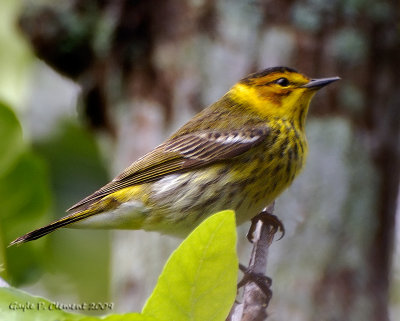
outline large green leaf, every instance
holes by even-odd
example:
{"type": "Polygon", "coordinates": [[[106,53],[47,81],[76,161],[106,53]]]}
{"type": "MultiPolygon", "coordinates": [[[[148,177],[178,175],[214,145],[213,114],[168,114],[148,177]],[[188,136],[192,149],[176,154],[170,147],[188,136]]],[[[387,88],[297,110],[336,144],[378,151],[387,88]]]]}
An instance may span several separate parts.
{"type": "Polygon", "coordinates": [[[143,314],[155,317],[161,320],[187,321],[192,320],[204,321],[219,320],[225,320],[236,296],[236,287],[238,268],[238,261],[236,253],[236,230],[234,213],[230,211],[223,211],[212,216],[206,220],[191,233],[171,256],[165,266],[154,291],[143,309],[143,314]]]}

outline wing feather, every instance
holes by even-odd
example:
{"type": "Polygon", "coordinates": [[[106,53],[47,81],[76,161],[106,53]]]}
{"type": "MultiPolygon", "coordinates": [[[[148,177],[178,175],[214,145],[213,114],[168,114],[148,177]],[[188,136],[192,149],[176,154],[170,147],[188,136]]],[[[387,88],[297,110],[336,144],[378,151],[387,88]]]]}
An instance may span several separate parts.
{"type": "Polygon", "coordinates": [[[246,152],[253,147],[257,145],[269,135],[270,131],[269,127],[260,127],[258,128],[246,128],[238,130],[225,131],[211,130],[192,133],[173,138],[160,145],[152,151],[136,161],[108,184],[71,207],[68,211],[79,211],[87,209],[91,204],[104,197],[123,188],[139,184],[146,183],[157,180],[164,176],[173,173],[185,171],[195,168],[206,166],[213,163],[221,161],[229,160],[246,152]]]}

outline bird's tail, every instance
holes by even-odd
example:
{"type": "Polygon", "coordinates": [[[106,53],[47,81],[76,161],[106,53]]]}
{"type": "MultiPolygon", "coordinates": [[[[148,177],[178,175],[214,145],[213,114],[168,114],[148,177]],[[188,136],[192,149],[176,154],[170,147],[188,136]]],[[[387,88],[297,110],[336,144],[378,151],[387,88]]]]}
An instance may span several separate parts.
{"type": "Polygon", "coordinates": [[[24,235],[19,237],[10,243],[9,247],[13,245],[19,244],[38,239],[60,228],[82,220],[87,218],[97,213],[99,211],[87,210],[86,211],[74,213],[66,216],[47,225],[38,229],[32,231],[24,235]]]}

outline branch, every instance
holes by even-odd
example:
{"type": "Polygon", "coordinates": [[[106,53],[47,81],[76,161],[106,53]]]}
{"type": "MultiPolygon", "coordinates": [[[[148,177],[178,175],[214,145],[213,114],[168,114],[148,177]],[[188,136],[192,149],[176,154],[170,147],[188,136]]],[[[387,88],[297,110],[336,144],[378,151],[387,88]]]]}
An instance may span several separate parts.
{"type": "Polygon", "coordinates": [[[267,259],[269,247],[271,244],[276,233],[280,229],[284,233],[283,225],[276,217],[272,215],[274,208],[274,202],[252,220],[252,226],[249,230],[253,232],[253,241],[254,243],[248,267],[244,272],[244,277],[237,287],[245,284],[243,294],[242,303],[235,302],[226,321],[258,321],[265,320],[267,316],[266,308],[268,307],[272,294],[270,287],[272,280],[264,276],[267,266],[267,259]]]}

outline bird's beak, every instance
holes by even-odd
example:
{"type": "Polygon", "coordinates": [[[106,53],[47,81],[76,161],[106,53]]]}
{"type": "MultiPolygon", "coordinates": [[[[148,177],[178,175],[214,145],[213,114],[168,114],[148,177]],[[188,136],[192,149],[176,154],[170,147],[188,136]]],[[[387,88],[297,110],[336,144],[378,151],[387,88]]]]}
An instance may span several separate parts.
{"type": "Polygon", "coordinates": [[[315,89],[319,89],[331,83],[341,79],[340,77],[329,77],[331,78],[312,79],[306,84],[301,86],[303,88],[315,89]]]}

